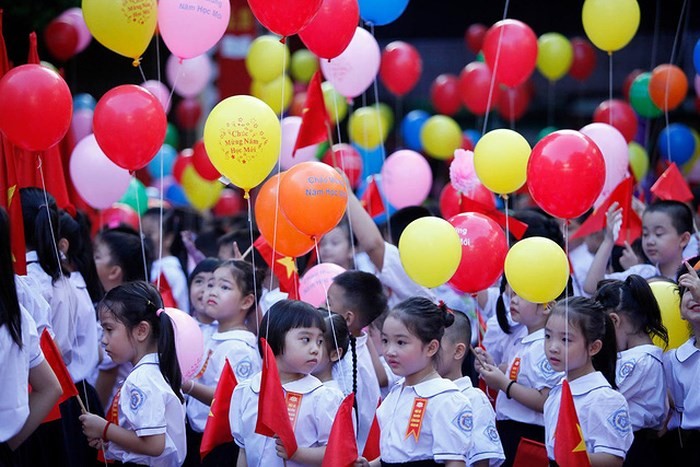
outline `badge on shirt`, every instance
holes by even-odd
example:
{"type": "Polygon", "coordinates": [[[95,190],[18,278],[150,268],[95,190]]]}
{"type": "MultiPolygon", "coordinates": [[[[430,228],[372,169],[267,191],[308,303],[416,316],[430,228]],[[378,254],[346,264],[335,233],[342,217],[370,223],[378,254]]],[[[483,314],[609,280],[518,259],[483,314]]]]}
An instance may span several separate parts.
{"type": "Polygon", "coordinates": [[[494,424],[489,424],[484,431],[484,433],[489,440],[494,443],[500,443],[500,438],[498,432],[494,424]]]}
{"type": "Polygon", "coordinates": [[[303,396],[302,394],[293,392],[287,392],[286,399],[288,414],[292,427],[294,429],[303,396]]]}
{"type": "Polygon", "coordinates": [[[521,360],[520,357],[516,357],[513,362],[512,367],[511,365],[509,379],[514,381],[517,380],[517,377],[519,373],[521,364],[521,360]]]}
{"type": "Polygon", "coordinates": [[[625,435],[629,433],[631,428],[628,411],[624,408],[620,408],[608,417],[608,421],[620,434],[625,435]]]}
{"type": "Polygon", "coordinates": [[[551,366],[548,359],[546,357],[542,359],[541,359],[539,363],[538,364],[538,368],[542,374],[546,377],[549,377],[555,374],[554,370],[551,366]]]}
{"type": "Polygon", "coordinates": [[[253,369],[252,363],[248,358],[239,362],[236,366],[235,372],[236,376],[240,379],[246,379],[250,377],[252,373],[253,369]]]}
{"type": "Polygon", "coordinates": [[[628,376],[634,369],[636,364],[635,360],[630,360],[621,364],[619,368],[618,373],[621,378],[624,378],[628,376]]]}
{"type": "Polygon", "coordinates": [[[419,437],[426,408],[427,407],[428,399],[415,397],[409,420],[405,437],[407,440],[412,435],[417,442],[419,437]]]}
{"type": "Polygon", "coordinates": [[[134,388],[130,390],[129,397],[130,409],[135,412],[142,406],[146,398],[145,394],[138,388],[134,388]]]}
{"type": "Polygon", "coordinates": [[[210,358],[213,353],[213,349],[209,349],[207,356],[200,370],[192,379],[198,379],[202,377],[206,370],[207,369],[210,358]]]}
{"type": "Polygon", "coordinates": [[[466,410],[457,415],[457,417],[452,422],[461,430],[466,432],[470,432],[473,427],[473,415],[471,410],[466,410]]]}

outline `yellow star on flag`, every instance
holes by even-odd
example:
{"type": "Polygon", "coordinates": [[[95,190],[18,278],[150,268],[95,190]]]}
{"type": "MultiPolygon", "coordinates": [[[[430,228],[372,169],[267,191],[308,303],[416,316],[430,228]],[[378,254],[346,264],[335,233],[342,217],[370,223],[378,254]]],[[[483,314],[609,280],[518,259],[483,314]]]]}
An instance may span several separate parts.
{"type": "Polygon", "coordinates": [[[210,410],[208,416],[209,417],[213,417],[214,415],[211,409],[214,405],[215,398],[212,398],[212,401],[210,406],[210,410]]]}
{"type": "Polygon", "coordinates": [[[293,273],[297,272],[296,264],[293,258],[289,256],[280,258],[275,261],[285,267],[288,278],[292,277],[293,273]]]}
{"type": "Polygon", "coordinates": [[[13,199],[13,197],[16,191],[17,185],[12,185],[14,186],[8,187],[7,194],[7,203],[8,209],[11,204],[13,199]]]}
{"type": "Polygon", "coordinates": [[[580,441],[578,445],[573,449],[573,452],[584,452],[586,451],[586,447],[585,442],[580,424],[577,424],[576,426],[580,436],[580,441]]]}

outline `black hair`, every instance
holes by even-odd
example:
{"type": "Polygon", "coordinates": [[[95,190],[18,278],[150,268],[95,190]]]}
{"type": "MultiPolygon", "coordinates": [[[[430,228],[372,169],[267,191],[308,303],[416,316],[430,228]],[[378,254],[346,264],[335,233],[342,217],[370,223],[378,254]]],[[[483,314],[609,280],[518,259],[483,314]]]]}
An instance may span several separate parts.
{"type": "Polygon", "coordinates": [[[428,209],[422,206],[407,206],[398,210],[391,215],[389,219],[389,226],[391,234],[391,239],[394,244],[397,244],[403,232],[409,224],[418,219],[424,217],[429,217],[433,215],[428,209]]]}
{"type": "Polygon", "coordinates": [[[54,282],[61,276],[61,266],[59,261],[57,243],[59,236],[58,211],[54,197],[43,190],[33,187],[20,188],[20,193],[24,226],[25,242],[28,250],[35,250],[38,257],[38,263],[54,282]]]}
{"type": "Polygon", "coordinates": [[[146,281],[150,278],[144,275],[150,270],[152,259],[152,255],[149,241],[143,244],[145,250],[146,260],[146,267],[144,270],[142,247],[142,240],[138,233],[132,229],[127,227],[119,227],[117,228],[104,230],[98,235],[97,240],[105,244],[109,249],[113,263],[121,267],[122,271],[122,278],[123,282],[130,282],[139,280],[146,281]]]}
{"type": "Polygon", "coordinates": [[[347,270],[333,278],[333,283],[342,288],[345,305],[357,315],[359,327],[364,327],[368,325],[387,310],[387,298],[381,281],[373,274],[356,270],[347,270]]]}
{"type": "Polygon", "coordinates": [[[254,299],[254,303],[246,310],[246,314],[252,310],[256,310],[260,295],[260,289],[255,287],[256,285],[253,280],[253,268],[251,264],[245,261],[233,259],[221,262],[216,269],[226,268],[230,271],[236,284],[240,290],[242,298],[248,295],[253,295],[254,299]]]}
{"type": "MultiPolygon", "coordinates": [[[[412,334],[416,335],[425,346],[434,340],[440,342],[444,334],[445,329],[453,324],[455,318],[453,312],[446,307],[444,303],[436,304],[424,297],[412,297],[401,302],[397,305],[389,312],[388,317],[393,316],[400,320],[412,334]]],[[[437,358],[438,354],[437,352],[433,358],[437,358]]]]}
{"type": "Polygon", "coordinates": [[[604,280],[600,282],[594,298],[609,312],[622,313],[630,320],[635,332],[641,331],[650,336],[658,336],[668,347],[668,332],[662,321],[660,309],[651,288],[645,279],[638,275],[632,274],[623,281],[619,280],[604,280]]]}
{"type": "Polygon", "coordinates": [[[592,357],[592,363],[594,368],[602,373],[613,388],[618,389],[615,381],[617,354],[617,345],[614,324],[604,308],[599,302],[587,297],[572,297],[557,302],[550,312],[549,318],[555,315],[566,316],[568,307],[568,323],[580,330],[584,339],[585,345],[588,346],[597,340],[601,341],[602,345],[600,351],[592,357]]]}
{"type": "Polygon", "coordinates": [[[190,288],[193,281],[196,276],[201,273],[213,272],[220,266],[222,262],[217,258],[211,257],[207,257],[198,263],[189,275],[188,278],[188,289],[190,288]]]}
{"type": "Polygon", "coordinates": [[[465,376],[469,375],[471,377],[474,372],[474,366],[473,357],[470,353],[472,337],[472,331],[471,322],[468,316],[463,312],[454,309],[454,322],[452,326],[446,328],[444,338],[448,339],[451,343],[456,343],[463,342],[466,346],[465,355],[461,363],[461,374],[465,376]]]}
{"type": "Polygon", "coordinates": [[[693,214],[690,207],[686,204],[678,201],[670,200],[660,200],[662,201],[657,201],[647,206],[644,212],[644,214],[656,212],[662,212],[669,216],[673,226],[679,235],[689,231],[690,234],[694,233],[693,214]]]}
{"type": "Polygon", "coordinates": [[[185,402],[181,392],[182,372],[179,366],[175,344],[175,332],[173,323],[167,313],[162,312],[163,305],[161,296],[155,286],[145,281],[136,281],[120,285],[108,291],[98,306],[99,311],[108,311],[130,331],[142,321],[147,322],[151,327],[153,337],[157,344],[160,371],[180,401],[185,402]]]}
{"type": "Polygon", "coordinates": [[[10,240],[10,233],[9,216],[4,208],[0,206],[0,327],[7,325],[9,334],[14,342],[22,349],[21,315],[19,302],[15,285],[15,278],[10,240]]]}
{"type": "Polygon", "coordinates": [[[67,255],[67,260],[82,276],[86,283],[87,289],[93,303],[99,302],[104,295],[104,291],[99,279],[95,265],[92,244],[90,241],[89,229],[86,216],[78,211],[76,220],[65,211],[61,211],[59,217],[59,228],[61,237],[67,240],[69,245],[67,255]]]}
{"type": "MultiPolygon", "coordinates": [[[[284,299],[273,304],[263,318],[260,324],[260,337],[265,337],[274,355],[277,356],[284,354],[285,335],[291,330],[297,328],[310,328],[314,327],[320,329],[324,334],[326,331],[325,321],[316,308],[309,304],[301,301],[284,299]]],[[[262,351],[261,346],[261,355],[264,355],[262,351]]]]}
{"type": "MultiPolygon", "coordinates": [[[[508,318],[508,313],[505,306],[505,302],[503,299],[503,295],[505,291],[507,283],[506,277],[502,275],[499,292],[499,296],[496,302],[496,316],[499,326],[504,333],[511,334],[512,330],[508,318]]],[[[569,275],[565,289],[561,293],[555,300],[559,300],[564,298],[567,296],[574,296],[572,276],[569,275]]]]}
{"type": "MultiPolygon", "coordinates": [[[[160,217],[161,213],[160,207],[154,207],[146,210],[142,217],[154,217],[161,223],[163,238],[167,235],[172,235],[172,240],[169,253],[179,260],[183,271],[187,271],[187,251],[181,236],[181,232],[185,230],[190,230],[196,232],[200,230],[201,224],[201,217],[193,211],[191,211],[181,208],[171,208],[162,210],[162,221],[160,217]]],[[[153,245],[153,251],[159,254],[158,249],[160,245],[153,245]]]]}
{"type": "Polygon", "coordinates": [[[339,358],[346,354],[348,350],[350,342],[350,334],[345,320],[343,316],[335,313],[331,313],[327,310],[319,307],[319,311],[326,324],[326,330],[324,333],[324,337],[325,347],[329,354],[331,350],[336,350],[336,344],[338,349],[342,351],[342,355],[339,355],[339,358]]]}

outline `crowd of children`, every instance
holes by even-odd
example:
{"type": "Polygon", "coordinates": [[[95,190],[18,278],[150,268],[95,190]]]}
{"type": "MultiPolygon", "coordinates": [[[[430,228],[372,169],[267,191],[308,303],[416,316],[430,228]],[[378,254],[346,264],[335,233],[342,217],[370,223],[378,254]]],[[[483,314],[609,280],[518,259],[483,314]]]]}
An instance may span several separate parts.
{"type": "MultiPolygon", "coordinates": [[[[246,218],[204,225],[188,213],[167,207],[147,210],[140,233],[125,225],[101,230],[92,240],[86,218],[59,210],[50,195],[35,187],[20,190],[23,212],[27,275],[14,275],[8,215],[0,208],[0,405],[0,466],[49,465],[217,465],[321,465],[336,415],[345,395],[354,394],[353,419],[357,466],[445,464],[451,466],[554,465],[562,391],[570,389],[588,459],[593,466],[695,465],[700,459],[700,407],[694,386],[700,374],[700,279],[695,267],[700,267],[692,210],[680,201],[657,201],[643,211],[641,249],[614,247],[621,211],[615,203],[608,209],[605,229],[571,249],[571,280],[557,301],[533,304],[517,294],[504,278],[472,298],[446,286],[430,290],[413,282],[403,269],[395,240],[417,211],[397,211],[389,241],[352,194],[349,198],[347,217],[319,241],[318,258],[299,258],[301,272],[316,262],[334,262],[347,270],[333,278],[322,309],[288,297],[250,240],[254,233],[246,218]],[[266,345],[271,351],[288,408],[279,417],[289,416],[297,447],[293,449],[284,437],[259,434],[258,421],[266,345]],[[163,306],[176,306],[197,320],[205,342],[200,371],[184,379],[176,357],[176,326],[163,306]],[[217,387],[228,361],[238,384],[227,398],[231,440],[200,459],[200,448],[217,387]],[[668,350],[669,335],[649,281],[677,282],[680,294],[680,315],[690,326],[686,343],[668,350]],[[61,382],[44,356],[42,333],[53,340],[79,394],[61,400],[61,382]],[[610,263],[622,264],[624,270],[613,271],[610,263]],[[49,416],[58,402],[58,416],[49,416]]],[[[564,236],[556,220],[533,209],[515,211],[514,216],[528,225],[523,237],[544,236],[564,246],[564,236]]]]}

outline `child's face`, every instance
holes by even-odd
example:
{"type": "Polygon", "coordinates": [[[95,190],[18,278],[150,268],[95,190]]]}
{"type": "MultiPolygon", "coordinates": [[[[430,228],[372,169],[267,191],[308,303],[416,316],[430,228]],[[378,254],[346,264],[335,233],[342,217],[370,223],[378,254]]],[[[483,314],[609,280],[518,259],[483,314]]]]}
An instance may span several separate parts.
{"type": "Polygon", "coordinates": [[[114,362],[119,364],[127,362],[133,362],[136,355],[131,333],[122,322],[118,321],[112,312],[103,308],[100,312],[100,319],[103,330],[102,343],[106,352],[114,362]]]}
{"type": "Polygon", "coordinates": [[[206,313],[221,324],[233,319],[244,318],[243,311],[248,301],[250,301],[250,295],[242,295],[240,288],[235,280],[231,271],[228,267],[221,267],[216,269],[207,284],[207,289],[204,295],[206,313]]]}
{"type": "Polygon", "coordinates": [[[571,324],[567,327],[566,319],[564,315],[557,314],[549,316],[545,328],[545,353],[553,369],[558,372],[565,371],[567,349],[568,351],[568,366],[570,375],[580,369],[590,365],[592,355],[581,331],[578,327],[571,324]]]}
{"type": "Polygon", "coordinates": [[[192,309],[196,314],[205,313],[206,304],[204,299],[209,280],[213,278],[214,273],[209,271],[207,272],[201,272],[195,275],[191,282],[190,291],[190,302],[192,309]]]}
{"type": "Polygon", "coordinates": [[[673,225],[671,217],[664,212],[656,211],[648,212],[643,215],[643,222],[642,245],[644,252],[651,262],[661,267],[675,261],[679,261],[682,256],[682,252],[689,240],[689,233],[680,234],[673,225]]]}
{"type": "Polygon", "coordinates": [[[432,355],[429,349],[429,346],[424,344],[418,337],[410,332],[401,320],[391,314],[385,321],[382,330],[382,334],[383,354],[392,371],[397,375],[406,377],[414,374],[424,369],[432,363],[432,355]]]}
{"type": "Polygon", "coordinates": [[[322,237],[319,246],[319,251],[322,261],[335,264],[347,268],[351,267],[351,258],[352,252],[351,250],[350,239],[346,230],[341,227],[336,227],[322,237]]]}
{"type": "Polygon", "coordinates": [[[282,372],[308,375],[316,368],[319,363],[324,352],[324,344],[323,333],[320,328],[311,327],[307,328],[295,328],[288,331],[285,336],[284,351],[282,355],[277,358],[279,370],[282,372]]]}
{"type": "Polygon", "coordinates": [[[686,290],[683,295],[681,301],[681,317],[685,320],[694,325],[700,325],[700,302],[696,301],[692,294],[689,290],[686,290]]]}
{"type": "Polygon", "coordinates": [[[514,322],[523,324],[527,327],[541,327],[542,324],[545,318],[542,306],[528,301],[521,297],[511,290],[510,307],[510,311],[511,317],[514,322]]]}
{"type": "Polygon", "coordinates": [[[114,287],[113,280],[110,276],[112,274],[114,266],[112,260],[111,250],[107,244],[101,241],[97,240],[95,244],[93,256],[98,276],[103,288],[107,291],[114,287]]]}

